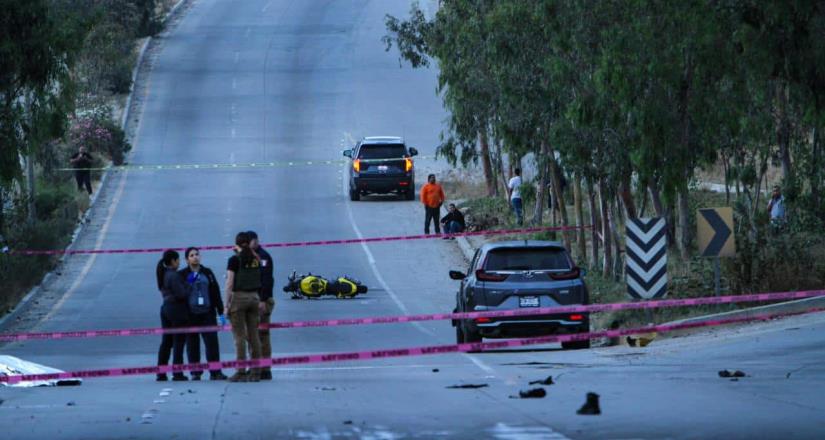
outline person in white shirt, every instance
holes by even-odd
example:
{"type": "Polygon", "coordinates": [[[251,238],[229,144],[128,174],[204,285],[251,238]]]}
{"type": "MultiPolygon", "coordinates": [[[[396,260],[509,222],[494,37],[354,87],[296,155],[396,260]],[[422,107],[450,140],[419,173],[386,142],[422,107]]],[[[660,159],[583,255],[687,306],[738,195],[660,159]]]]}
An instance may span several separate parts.
{"type": "Polygon", "coordinates": [[[508,185],[509,197],[512,209],[514,210],[518,224],[523,226],[523,205],[519,187],[522,185],[521,170],[517,167],[514,171],[515,175],[510,179],[508,185]]]}

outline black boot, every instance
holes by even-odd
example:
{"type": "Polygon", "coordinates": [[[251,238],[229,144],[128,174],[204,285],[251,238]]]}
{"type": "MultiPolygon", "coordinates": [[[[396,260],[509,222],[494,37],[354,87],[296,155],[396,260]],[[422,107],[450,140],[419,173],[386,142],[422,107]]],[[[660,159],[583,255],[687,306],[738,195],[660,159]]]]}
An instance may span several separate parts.
{"type": "Polygon", "coordinates": [[[577,411],[577,414],[582,415],[597,415],[601,414],[599,403],[599,395],[595,393],[589,392],[587,395],[585,404],[577,411]]]}
{"type": "Polygon", "coordinates": [[[263,380],[272,380],[272,375],[271,370],[265,369],[261,371],[260,375],[260,379],[263,380]]]}

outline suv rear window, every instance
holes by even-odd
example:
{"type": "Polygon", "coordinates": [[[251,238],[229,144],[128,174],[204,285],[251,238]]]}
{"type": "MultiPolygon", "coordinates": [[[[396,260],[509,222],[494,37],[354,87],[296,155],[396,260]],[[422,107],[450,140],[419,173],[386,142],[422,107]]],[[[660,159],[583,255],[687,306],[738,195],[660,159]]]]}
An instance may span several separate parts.
{"type": "Polygon", "coordinates": [[[365,145],[361,146],[358,156],[359,159],[389,159],[402,158],[407,155],[406,147],[400,144],[390,145],[383,145],[378,144],[374,145],[365,145]]]}
{"type": "Polygon", "coordinates": [[[486,257],[484,270],[491,271],[543,270],[567,270],[571,269],[569,260],[566,252],[563,248],[549,247],[543,248],[504,248],[491,250],[486,257]]]}

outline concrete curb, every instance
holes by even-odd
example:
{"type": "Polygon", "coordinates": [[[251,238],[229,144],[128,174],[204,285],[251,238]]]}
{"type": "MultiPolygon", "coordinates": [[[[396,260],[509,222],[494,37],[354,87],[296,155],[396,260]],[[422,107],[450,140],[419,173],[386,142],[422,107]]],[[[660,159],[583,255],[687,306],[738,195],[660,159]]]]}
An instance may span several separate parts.
{"type": "MultiPolygon", "coordinates": [[[[688,323],[696,323],[727,318],[749,318],[758,315],[776,313],[791,313],[802,312],[814,308],[821,307],[825,307],[825,297],[814,297],[748,308],[737,310],[683,319],[666,323],[664,325],[688,323]]],[[[674,337],[683,336],[709,330],[706,328],[698,328],[696,329],[688,329],[670,332],[664,336],[668,337],[674,337]]]]}
{"type": "Polygon", "coordinates": [[[475,251],[472,246],[467,239],[463,236],[458,236],[455,241],[468,263],[471,261],[475,253],[475,251]]]}
{"type": "MultiPolygon", "coordinates": [[[[4,326],[7,322],[17,316],[40,292],[44,285],[48,284],[54,276],[54,272],[65,262],[67,255],[63,254],[59,259],[57,264],[53,270],[49,271],[37,285],[30,289],[28,293],[7,313],[0,317],[0,328],[4,326]]],[[[140,49],[139,54],[132,72],[132,83],[129,94],[128,94],[120,124],[121,129],[126,131],[127,125],[131,111],[131,106],[139,71],[144,61],[145,55],[149,45],[153,39],[153,36],[145,39],[140,49]]],[[[94,194],[87,209],[78,225],[73,231],[70,242],[63,250],[69,250],[73,248],[92,211],[95,206],[102,188],[106,183],[111,172],[112,171],[106,170],[101,178],[98,190],[94,194]]],[[[179,0],[170,10],[164,19],[164,25],[172,18],[177,11],[187,0],[179,0]]]]}

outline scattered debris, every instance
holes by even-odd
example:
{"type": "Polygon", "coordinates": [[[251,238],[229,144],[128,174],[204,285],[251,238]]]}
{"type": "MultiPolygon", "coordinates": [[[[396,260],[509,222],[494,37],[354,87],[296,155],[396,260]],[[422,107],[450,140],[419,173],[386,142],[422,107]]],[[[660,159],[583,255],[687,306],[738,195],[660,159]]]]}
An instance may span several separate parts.
{"type": "Polygon", "coordinates": [[[553,376],[549,376],[543,380],[538,380],[529,382],[529,385],[554,385],[554,383],[552,377],[553,376]]]}
{"type": "Polygon", "coordinates": [[[510,398],[519,398],[523,399],[530,398],[544,398],[547,394],[545,388],[534,388],[532,389],[519,391],[519,396],[510,396],[510,398]]]}
{"type": "Polygon", "coordinates": [[[321,391],[336,391],[336,388],[334,387],[315,387],[316,390],[321,391]]]}
{"type": "Polygon", "coordinates": [[[351,420],[347,420],[342,423],[345,425],[352,425],[353,423],[353,421],[351,420]]]}
{"type": "MultiPolygon", "coordinates": [[[[64,373],[64,371],[21,359],[13,356],[4,355],[0,355],[0,376],[30,375],[64,373]]],[[[51,380],[25,381],[12,384],[5,382],[0,383],[0,387],[4,386],[15,387],[31,387],[46,386],[69,385],[78,385],[82,383],[80,379],[55,379],[51,380]]]]}
{"type": "Polygon", "coordinates": [[[76,403],[74,401],[70,401],[65,405],[68,406],[76,406],[76,403]]]}
{"type": "Polygon", "coordinates": [[[577,414],[582,415],[597,415],[601,414],[599,402],[599,395],[592,392],[588,392],[586,396],[586,401],[584,405],[577,411],[577,414]]]}
{"type": "Polygon", "coordinates": [[[445,388],[450,389],[471,389],[484,388],[489,386],[488,384],[484,383],[482,384],[464,384],[448,386],[445,388]]]}
{"type": "Polygon", "coordinates": [[[131,422],[131,417],[126,417],[125,421],[127,422],[131,422]]]}
{"type": "Polygon", "coordinates": [[[438,368],[434,368],[433,370],[432,368],[432,372],[436,373],[440,371],[438,368]]]}
{"type": "Polygon", "coordinates": [[[645,347],[656,338],[657,334],[655,333],[651,333],[644,335],[638,335],[638,337],[634,338],[630,336],[627,336],[626,339],[627,344],[631,347],[645,347]]]}
{"type": "Polygon", "coordinates": [[[720,378],[737,378],[746,377],[745,373],[739,370],[719,370],[718,374],[720,378]]]}

